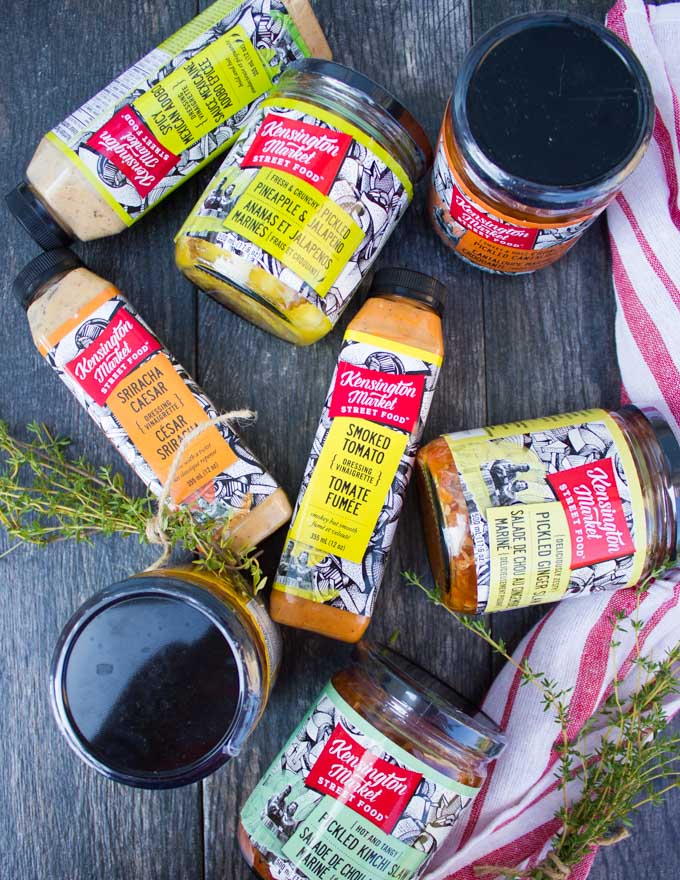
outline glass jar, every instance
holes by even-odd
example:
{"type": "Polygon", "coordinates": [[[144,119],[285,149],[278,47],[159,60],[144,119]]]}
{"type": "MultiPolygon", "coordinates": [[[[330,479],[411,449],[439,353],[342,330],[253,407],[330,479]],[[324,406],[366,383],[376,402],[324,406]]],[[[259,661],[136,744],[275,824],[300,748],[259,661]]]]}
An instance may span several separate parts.
{"type": "Polygon", "coordinates": [[[668,425],[657,411],[629,406],[613,412],[591,410],[440,436],[421,450],[417,459],[417,474],[428,550],[434,578],[444,602],[451,610],[473,614],[515,608],[631,586],[676,559],[680,548],[680,447],[668,425]]]}
{"type": "Polygon", "coordinates": [[[300,876],[412,880],[422,874],[441,842],[466,815],[468,807],[486,778],[488,763],[501,752],[505,739],[493,722],[428,673],[387,648],[364,642],[358,644],[349,667],[333,677],[252,793],[242,811],[239,838],[244,858],[259,876],[268,880],[300,876]]]}
{"type": "Polygon", "coordinates": [[[51,671],[52,708],[59,728],[73,750],[84,762],[109,779],[137,787],[157,789],[172,788],[198,781],[237,755],[264,711],[280,662],[279,632],[260,601],[249,594],[244,580],[235,572],[226,580],[190,565],[139,574],[112,586],[85,602],[66,625],[56,646],[51,671]]]}
{"type": "Polygon", "coordinates": [[[568,250],[612,200],[645,154],[654,123],[654,103],[647,75],[631,49],[606,28],[580,16],[551,12],[515,16],[493,28],[474,45],[464,60],[445,114],[437,150],[430,193],[431,220],[440,237],[465,262],[498,274],[530,273],[554,262],[568,250]]]}
{"type": "Polygon", "coordinates": [[[431,166],[432,150],[423,128],[391,94],[365,76],[337,63],[307,58],[290,66],[254,115],[176,237],[176,257],[179,268],[193,282],[224,305],[277,336],[300,345],[313,343],[331,330],[411,201],[414,187],[431,166]]]}

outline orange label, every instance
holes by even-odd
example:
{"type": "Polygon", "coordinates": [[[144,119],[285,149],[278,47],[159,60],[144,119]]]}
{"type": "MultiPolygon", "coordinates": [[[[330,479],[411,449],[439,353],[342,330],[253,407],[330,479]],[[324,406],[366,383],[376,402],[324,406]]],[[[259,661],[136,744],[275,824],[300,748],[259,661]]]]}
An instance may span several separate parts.
{"type": "MultiPolygon", "coordinates": [[[[209,421],[209,417],[164,353],[159,352],[119,382],[106,401],[113,414],[159,479],[165,482],[183,437],[198,425],[209,421]]],[[[187,446],[172,486],[172,499],[175,504],[179,504],[196,491],[202,489],[213,479],[237,461],[236,455],[217,428],[214,426],[206,429],[187,446]]]]}
{"type": "Polygon", "coordinates": [[[431,195],[431,208],[439,236],[462,257],[473,264],[501,274],[515,274],[535,271],[554,262],[573,246],[604,208],[560,222],[549,220],[543,223],[515,218],[499,211],[470,190],[455,171],[449,156],[444,136],[442,131],[435,162],[431,195]]]}

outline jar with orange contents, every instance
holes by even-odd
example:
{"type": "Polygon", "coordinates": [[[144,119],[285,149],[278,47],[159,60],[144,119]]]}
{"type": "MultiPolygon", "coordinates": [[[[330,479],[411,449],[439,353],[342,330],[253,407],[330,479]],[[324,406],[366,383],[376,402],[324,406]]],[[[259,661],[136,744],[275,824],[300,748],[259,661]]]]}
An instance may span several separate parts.
{"type": "Polygon", "coordinates": [[[430,217],[440,238],[465,262],[498,274],[523,274],[548,266],[568,251],[614,198],[646,152],[654,121],[654,106],[648,79],[634,52],[605,27],[582,17],[550,12],[512,17],[489,31],[472,48],[464,60],[443,121],[430,191],[430,217]]]}
{"type": "Polygon", "coordinates": [[[350,666],[333,677],[255,789],[242,810],[239,840],[246,861],[264,880],[274,880],[322,876],[326,878],[363,877],[408,880],[420,877],[443,839],[464,826],[467,809],[487,776],[487,765],[502,749],[506,740],[494,723],[431,675],[388,648],[361,641],[357,647],[350,666]]]}
{"type": "Polygon", "coordinates": [[[676,560],[680,551],[680,446],[667,422],[658,411],[627,406],[617,411],[588,410],[443,435],[419,451],[416,468],[427,544],[433,575],[443,603],[453,611],[473,614],[511,609],[629,587],[676,560]]]}

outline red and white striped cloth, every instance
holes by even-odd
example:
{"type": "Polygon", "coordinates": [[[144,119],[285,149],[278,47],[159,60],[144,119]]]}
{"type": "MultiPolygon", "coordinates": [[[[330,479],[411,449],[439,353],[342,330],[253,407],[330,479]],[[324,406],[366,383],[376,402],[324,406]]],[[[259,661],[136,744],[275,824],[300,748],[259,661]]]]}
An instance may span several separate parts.
{"type": "MultiPolygon", "coordinates": [[[[626,401],[658,407],[680,438],[680,103],[680,3],[648,7],[640,0],[619,0],[607,17],[607,25],[633,47],[648,72],[658,108],[652,143],[639,168],[608,211],[617,304],[616,338],[626,401]]],[[[554,816],[564,801],[555,776],[558,758],[559,728],[551,712],[545,713],[539,690],[530,685],[520,686],[521,677],[514,666],[507,664],[488,694],[483,707],[507,731],[508,745],[472,806],[467,823],[461,824],[437,855],[427,875],[430,880],[475,880],[474,866],[502,866],[529,869],[545,857],[560,823],[554,816]]],[[[617,638],[621,643],[614,662],[610,650],[615,612],[635,610],[635,591],[625,590],[562,603],[550,610],[521,643],[514,656],[570,691],[571,735],[575,735],[611,691],[613,676],[629,673],[636,640],[629,620],[617,638]]],[[[654,583],[641,600],[638,616],[644,623],[641,638],[643,654],[659,660],[678,641],[680,630],[680,570],[679,566],[654,583]]],[[[571,880],[586,879],[596,851],[570,873],[571,880]]],[[[579,783],[575,780],[567,791],[571,802],[579,799],[579,783]]],[[[667,704],[668,717],[680,709],[680,695],[667,704]]],[[[621,690],[636,687],[637,676],[634,669],[621,690]]],[[[593,750],[603,733],[595,731],[588,738],[593,750]]]]}

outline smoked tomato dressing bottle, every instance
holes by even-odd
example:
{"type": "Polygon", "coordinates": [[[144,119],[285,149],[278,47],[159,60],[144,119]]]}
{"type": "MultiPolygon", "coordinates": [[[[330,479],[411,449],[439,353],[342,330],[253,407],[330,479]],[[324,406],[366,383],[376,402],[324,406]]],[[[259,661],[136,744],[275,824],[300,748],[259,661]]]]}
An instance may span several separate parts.
{"type": "Polygon", "coordinates": [[[349,325],[322,413],[271,596],[270,611],[276,622],[313,631],[346,642],[358,642],[368,626],[389,550],[392,543],[443,358],[442,314],[445,288],[433,278],[404,269],[384,269],[375,274],[369,298],[349,325]]]}
{"type": "MultiPolygon", "coordinates": [[[[34,343],[55,372],[152,493],[159,495],[184,435],[219,414],[212,402],[148,327],[125,297],[109,282],[93,273],[68,248],[46,252],[28,264],[15,280],[14,291],[26,312],[34,343]]],[[[189,506],[194,514],[220,523],[224,537],[228,535],[237,549],[256,545],[290,519],[291,510],[287,496],[227,423],[208,427],[187,445],[171,488],[171,502],[189,506]]]]}

